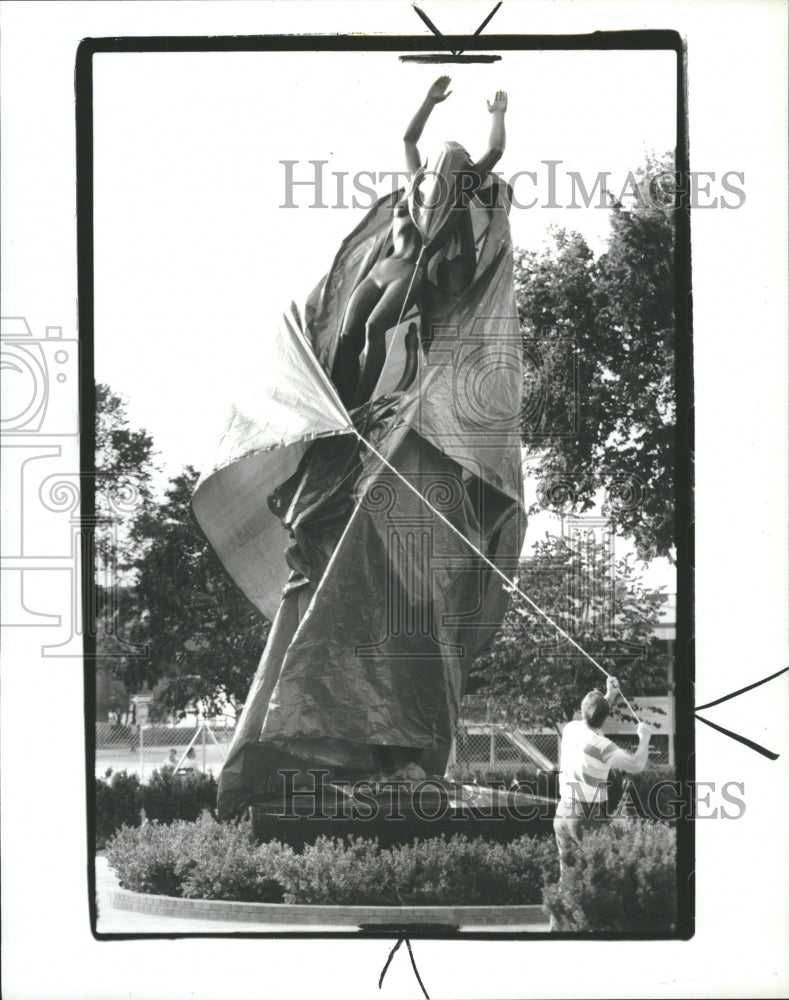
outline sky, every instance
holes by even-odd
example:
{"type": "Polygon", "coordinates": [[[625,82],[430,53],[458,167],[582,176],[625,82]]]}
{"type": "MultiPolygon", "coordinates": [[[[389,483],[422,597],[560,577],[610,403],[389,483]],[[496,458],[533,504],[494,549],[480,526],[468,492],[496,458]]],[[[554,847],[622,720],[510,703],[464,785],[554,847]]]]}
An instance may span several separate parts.
{"type": "Polygon", "coordinates": [[[396,53],[106,53],[94,58],[95,258],[95,377],[126,398],[131,424],[149,430],[168,476],[190,463],[199,469],[209,464],[232,399],[254,389],[256,373],[265,362],[266,331],[292,298],[301,299],[326,271],[341,240],[360,220],[370,199],[362,192],[358,209],[350,204],[355,173],[372,171],[378,195],[393,189],[393,180],[380,174],[403,169],[401,135],[432,81],[443,71],[452,75],[451,95],[434,109],[419,146],[423,158],[436,142],[455,138],[477,158],[486,150],[491,120],[485,103],[499,88],[508,92],[507,148],[498,168],[513,185],[517,204],[537,206],[511,210],[514,244],[534,251],[544,246],[550,225],[581,231],[596,254],[604,250],[610,212],[599,207],[573,208],[569,171],[578,171],[589,189],[600,171],[610,172],[610,189],[617,193],[650,151],[673,151],[676,134],[675,54],[668,52],[556,52],[505,53],[499,64],[440,67],[399,63],[396,53]],[[287,209],[286,170],[297,180],[314,180],[313,160],[326,161],[322,168],[322,208],[314,208],[314,187],[294,186],[287,209]],[[548,161],[555,161],[557,209],[548,209],[548,161]],[[536,183],[520,171],[536,173],[536,183]]]}

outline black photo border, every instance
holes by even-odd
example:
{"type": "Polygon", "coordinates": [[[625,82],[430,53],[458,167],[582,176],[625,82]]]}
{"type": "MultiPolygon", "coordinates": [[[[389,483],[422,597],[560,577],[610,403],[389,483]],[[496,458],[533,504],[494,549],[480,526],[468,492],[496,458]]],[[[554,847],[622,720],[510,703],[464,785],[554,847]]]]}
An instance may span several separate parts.
{"type": "MultiPolygon", "coordinates": [[[[675,659],[675,761],[683,799],[682,817],[677,820],[677,928],[673,934],[586,934],[513,932],[506,929],[456,933],[419,927],[402,931],[412,938],[459,940],[688,940],[694,935],[694,888],[695,840],[691,783],[695,780],[693,570],[693,377],[690,206],[681,193],[689,191],[689,158],[687,104],[687,52],[680,34],[670,30],[638,30],[569,35],[525,35],[443,36],[448,48],[470,52],[617,50],[669,50],[676,55],[676,160],[679,193],[675,215],[675,387],[676,391],[675,484],[675,535],[677,554],[677,601],[675,659]]],[[[92,530],[95,523],[95,489],[90,473],[95,466],[93,153],[93,55],[98,53],[267,52],[349,52],[431,53],[442,46],[434,36],[283,34],[231,36],[138,36],[84,39],[78,46],[75,63],[79,366],[82,553],[82,610],[84,626],[84,693],[88,854],[87,877],[91,931],[97,940],[200,938],[393,938],[393,929],[278,932],[98,933],[95,862],[95,688],[96,626],[92,530]]]]}

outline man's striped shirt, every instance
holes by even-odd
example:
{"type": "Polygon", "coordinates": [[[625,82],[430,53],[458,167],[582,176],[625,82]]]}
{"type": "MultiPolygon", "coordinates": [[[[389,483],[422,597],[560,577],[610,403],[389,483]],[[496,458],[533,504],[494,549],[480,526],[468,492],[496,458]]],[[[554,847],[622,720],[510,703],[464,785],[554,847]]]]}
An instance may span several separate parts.
{"type": "Polygon", "coordinates": [[[561,741],[559,786],[560,802],[556,813],[563,816],[585,815],[582,805],[588,806],[593,803],[606,804],[607,790],[606,786],[611,768],[621,767],[626,753],[609,739],[590,727],[582,720],[567,722],[561,741]]]}

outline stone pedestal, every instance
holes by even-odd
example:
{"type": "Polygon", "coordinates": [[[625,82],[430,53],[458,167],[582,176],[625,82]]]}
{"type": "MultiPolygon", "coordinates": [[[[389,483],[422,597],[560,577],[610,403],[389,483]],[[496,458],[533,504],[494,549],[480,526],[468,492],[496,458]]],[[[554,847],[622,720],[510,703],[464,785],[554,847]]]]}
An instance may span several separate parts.
{"type": "Polygon", "coordinates": [[[262,841],[277,839],[298,849],[320,837],[377,839],[382,847],[410,843],[414,840],[459,834],[507,843],[525,835],[551,835],[555,803],[550,799],[536,795],[447,782],[433,778],[418,782],[394,779],[378,782],[363,782],[342,786],[319,780],[310,788],[284,787],[282,795],[257,802],[251,806],[254,833],[262,841]]]}

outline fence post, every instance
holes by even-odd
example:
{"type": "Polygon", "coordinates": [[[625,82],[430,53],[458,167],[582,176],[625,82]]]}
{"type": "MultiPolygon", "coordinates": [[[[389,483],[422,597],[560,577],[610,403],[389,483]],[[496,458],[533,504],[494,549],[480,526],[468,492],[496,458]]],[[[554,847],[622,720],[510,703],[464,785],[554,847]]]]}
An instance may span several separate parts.
{"type": "Polygon", "coordinates": [[[672,694],[669,703],[670,709],[670,713],[668,731],[668,764],[673,768],[675,765],[675,721],[674,698],[672,694]]]}
{"type": "Polygon", "coordinates": [[[495,767],[496,762],[495,743],[495,729],[492,729],[490,735],[490,743],[489,760],[489,764],[491,768],[495,767]]]}
{"type": "Polygon", "coordinates": [[[207,736],[206,729],[207,723],[204,718],[202,728],[202,770],[204,774],[206,773],[207,755],[207,736]]]}
{"type": "Polygon", "coordinates": [[[138,727],[140,751],[140,781],[144,781],[144,740],[143,729],[148,720],[149,714],[149,706],[152,700],[153,695],[144,693],[135,695],[131,699],[135,709],[135,716],[138,727]]]}

